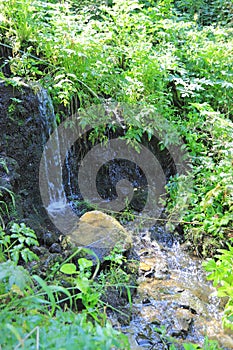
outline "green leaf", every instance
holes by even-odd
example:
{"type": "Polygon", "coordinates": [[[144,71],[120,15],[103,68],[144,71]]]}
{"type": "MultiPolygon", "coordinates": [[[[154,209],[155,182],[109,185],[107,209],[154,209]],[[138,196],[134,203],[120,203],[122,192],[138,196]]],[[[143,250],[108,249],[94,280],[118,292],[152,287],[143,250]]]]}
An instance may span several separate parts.
{"type": "Polygon", "coordinates": [[[82,278],[77,278],[76,281],[76,285],[79,290],[83,293],[86,294],[88,291],[90,287],[90,282],[91,284],[90,280],[87,280],[89,279],[84,277],[82,278]]]}
{"type": "Polygon", "coordinates": [[[7,289],[11,289],[12,285],[17,285],[20,289],[22,291],[24,290],[26,286],[31,284],[31,279],[27,270],[20,266],[16,266],[11,260],[8,261],[0,264],[0,281],[5,280],[7,284],[7,289]]]}
{"type": "Polygon", "coordinates": [[[71,263],[67,263],[63,265],[60,269],[61,272],[69,275],[76,274],[77,274],[77,270],[75,264],[71,263]]]}
{"type": "Polygon", "coordinates": [[[32,246],[32,245],[36,246],[40,245],[39,244],[37,240],[30,237],[29,237],[27,238],[26,238],[25,242],[28,246],[32,246]]]}
{"type": "Polygon", "coordinates": [[[93,266],[93,262],[92,261],[85,258],[80,258],[79,257],[78,262],[80,269],[81,270],[87,269],[93,266]]]}
{"type": "Polygon", "coordinates": [[[53,286],[48,286],[46,282],[43,279],[36,275],[34,275],[32,276],[45,292],[47,295],[49,299],[51,307],[51,315],[53,315],[55,311],[56,307],[56,301],[52,290],[53,286]]]}
{"type": "Polygon", "coordinates": [[[13,250],[10,255],[12,260],[17,264],[18,263],[20,254],[18,250],[13,250]]]}

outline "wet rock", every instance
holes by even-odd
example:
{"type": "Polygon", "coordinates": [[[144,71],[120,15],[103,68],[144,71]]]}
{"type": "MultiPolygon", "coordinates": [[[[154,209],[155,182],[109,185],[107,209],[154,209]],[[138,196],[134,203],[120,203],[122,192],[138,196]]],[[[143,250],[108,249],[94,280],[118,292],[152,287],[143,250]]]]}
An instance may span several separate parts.
{"type": "Polygon", "coordinates": [[[53,253],[55,254],[48,253],[47,255],[43,257],[44,258],[40,261],[41,263],[41,267],[40,267],[42,275],[46,276],[46,275],[50,269],[51,270],[56,263],[59,262],[59,263],[63,262],[63,257],[59,254],[53,253]]]}
{"type": "Polygon", "coordinates": [[[72,231],[69,235],[69,239],[75,246],[82,247],[87,247],[91,249],[96,253],[100,260],[103,260],[106,255],[118,244],[124,253],[131,248],[132,242],[131,234],[125,230],[121,224],[117,220],[110,216],[106,214],[96,210],[85,213],[79,220],[77,228],[72,231]]]}
{"type": "Polygon", "coordinates": [[[179,336],[185,334],[189,333],[188,332],[193,319],[193,315],[189,310],[180,308],[178,309],[177,309],[174,315],[174,322],[171,333],[172,336],[179,336]]]}
{"type": "Polygon", "coordinates": [[[61,253],[62,251],[61,245],[57,243],[53,243],[49,249],[49,252],[54,253],[61,253]]]}
{"type": "Polygon", "coordinates": [[[185,288],[183,284],[178,281],[169,280],[163,280],[154,278],[148,282],[147,281],[140,283],[139,290],[142,294],[146,291],[148,295],[152,297],[156,300],[160,299],[161,300],[166,300],[173,303],[178,306],[192,311],[192,313],[200,315],[204,315],[208,314],[208,304],[204,301],[200,299],[189,290],[185,288]]]}
{"type": "Polygon", "coordinates": [[[166,279],[168,276],[168,268],[166,262],[163,257],[158,255],[159,256],[149,257],[145,257],[141,258],[141,261],[139,267],[145,277],[150,277],[148,278],[154,277],[157,279],[166,279]]]}
{"type": "Polygon", "coordinates": [[[140,316],[149,323],[157,324],[161,324],[163,317],[160,316],[162,316],[160,310],[159,310],[152,305],[146,305],[148,306],[143,306],[140,311],[140,316]]]}
{"type": "Polygon", "coordinates": [[[146,272],[151,271],[152,266],[146,263],[141,261],[139,267],[139,269],[146,272]]]}
{"type": "Polygon", "coordinates": [[[158,295],[159,295],[161,299],[168,298],[169,298],[169,296],[179,295],[182,291],[183,293],[184,289],[181,285],[177,284],[174,284],[174,281],[169,280],[165,280],[161,281],[162,280],[154,278],[150,280],[146,280],[140,283],[138,290],[141,295],[147,294],[148,296],[154,298],[152,299],[157,299],[158,295]]]}
{"type": "Polygon", "coordinates": [[[48,253],[48,252],[47,248],[46,248],[42,246],[34,246],[32,249],[35,254],[39,256],[42,256],[48,253]]]}
{"type": "MultiPolygon", "coordinates": [[[[140,278],[139,281],[143,281],[144,277],[149,278],[155,277],[153,278],[164,280],[162,279],[167,279],[169,275],[168,271],[168,267],[166,259],[166,257],[162,251],[162,247],[156,242],[152,242],[155,244],[151,244],[151,248],[145,248],[140,250],[139,253],[140,257],[139,274],[140,278]]],[[[147,240],[148,238],[147,231],[143,236],[142,242],[147,245],[148,244],[147,240]]]]}
{"type": "Polygon", "coordinates": [[[151,348],[151,347],[153,344],[153,342],[152,342],[148,339],[142,334],[140,334],[136,339],[139,346],[146,348],[151,348]]]}
{"type": "Polygon", "coordinates": [[[201,316],[203,317],[199,317],[196,323],[196,329],[204,336],[208,336],[209,339],[218,341],[220,345],[226,349],[233,349],[233,330],[227,329],[229,330],[224,330],[222,327],[221,323],[221,319],[218,318],[220,317],[214,317],[207,319],[205,318],[207,317],[201,316]]]}
{"type": "Polygon", "coordinates": [[[233,339],[232,334],[228,334],[222,327],[223,306],[218,299],[214,296],[216,291],[212,284],[206,280],[206,274],[202,267],[202,261],[196,257],[190,256],[184,246],[178,241],[174,240],[171,248],[165,245],[170,245],[166,231],[164,238],[162,229],[158,232],[162,237],[157,237],[157,241],[150,241],[148,238],[148,230],[143,229],[143,233],[136,236],[135,242],[140,258],[138,286],[138,293],[134,301],[133,312],[133,323],[130,324],[129,330],[134,330],[135,338],[143,336],[150,341],[152,340],[153,344],[151,348],[156,349],[164,349],[163,345],[161,346],[161,339],[156,332],[156,330],[162,329],[164,333],[164,339],[169,342],[169,337],[173,337],[176,341],[176,349],[183,349],[183,342],[187,343],[191,342],[203,347],[205,337],[218,341],[220,346],[225,350],[233,349],[233,339]]]}
{"type": "Polygon", "coordinates": [[[54,243],[57,243],[58,239],[57,233],[56,235],[54,232],[47,231],[47,232],[43,234],[42,238],[43,244],[44,244],[49,247],[54,243]]]}
{"type": "Polygon", "coordinates": [[[168,247],[172,247],[172,246],[174,242],[174,234],[173,234],[169,232],[165,232],[163,227],[156,225],[150,229],[151,235],[151,239],[156,241],[164,246],[168,247]]]}
{"type": "Polygon", "coordinates": [[[195,313],[199,315],[207,315],[208,313],[208,311],[207,304],[201,300],[196,296],[188,290],[184,290],[184,291],[178,294],[172,296],[173,300],[178,304],[184,308],[186,308],[190,310],[195,314],[195,313]]]}
{"type": "Polygon", "coordinates": [[[212,290],[211,286],[202,284],[202,292],[198,280],[195,289],[193,280],[189,287],[180,277],[176,275],[177,280],[174,279],[175,275],[172,273],[173,279],[161,280],[153,278],[147,279],[140,283],[138,290],[138,299],[140,302],[136,304],[138,318],[141,323],[145,322],[149,324],[158,324],[158,327],[165,325],[167,329],[167,335],[171,336],[183,341],[203,344],[206,335],[210,339],[217,340],[224,349],[233,349],[233,339],[232,334],[228,334],[222,327],[221,322],[221,314],[210,301],[207,297],[207,291],[212,290]],[[144,306],[144,300],[148,302],[144,306]]]}

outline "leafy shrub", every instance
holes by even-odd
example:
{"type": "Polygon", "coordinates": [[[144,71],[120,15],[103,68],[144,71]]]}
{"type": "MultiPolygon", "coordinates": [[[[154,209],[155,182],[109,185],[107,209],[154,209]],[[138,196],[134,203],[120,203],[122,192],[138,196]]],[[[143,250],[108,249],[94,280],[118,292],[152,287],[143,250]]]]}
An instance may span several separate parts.
{"type": "Polygon", "coordinates": [[[86,315],[82,314],[75,314],[69,311],[64,312],[58,311],[55,318],[50,318],[35,311],[30,314],[24,315],[15,314],[14,312],[1,312],[0,315],[1,328],[0,333],[0,345],[6,350],[15,348],[19,344],[28,350],[37,348],[44,349],[72,349],[93,350],[128,349],[127,338],[112,328],[109,323],[102,327],[98,324],[94,324],[87,320],[86,315]]]}
{"type": "MultiPolygon", "coordinates": [[[[27,80],[39,80],[50,91],[58,114],[61,109],[68,114],[108,98],[118,101],[151,105],[156,113],[167,119],[170,124],[176,126],[192,158],[192,168],[186,177],[177,176],[171,179],[167,187],[170,198],[167,207],[171,222],[176,212],[182,215],[185,236],[193,242],[197,254],[210,256],[220,247],[227,247],[227,242],[231,242],[233,228],[232,167],[233,104],[232,100],[233,86],[232,78],[233,74],[232,55],[233,42],[231,25],[232,21],[232,0],[198,0],[194,2],[189,0],[143,1],[131,0],[110,1],[106,3],[85,1],[80,7],[79,1],[60,2],[56,1],[47,2],[43,1],[13,0],[9,2],[1,2],[0,35],[5,44],[12,44],[14,55],[8,59],[13,77],[10,82],[16,81],[15,75],[27,80]],[[188,190],[187,183],[190,181],[193,185],[188,190]]],[[[25,234],[26,228],[18,225],[14,230],[15,242],[2,229],[1,234],[2,254],[18,261],[20,257],[26,261],[33,259],[29,252],[32,241],[35,237],[25,234]],[[28,250],[24,250],[26,244],[28,250]]],[[[232,304],[231,283],[229,273],[232,252],[230,248],[229,252],[225,251],[205,267],[214,273],[213,278],[225,289],[219,292],[230,297],[224,323],[232,325],[232,304]]],[[[128,128],[126,139],[138,147],[144,132],[153,133],[153,121],[147,122],[142,119],[136,121],[126,120],[128,128]]],[[[54,313],[57,308],[54,287],[48,288],[40,279],[36,281],[47,294],[54,313]]],[[[80,286],[80,279],[77,278],[83,299],[90,294],[92,285],[89,278],[85,286],[80,286]]],[[[93,142],[100,136],[101,130],[99,127],[91,137],[93,142]]],[[[90,120],[83,114],[81,122],[85,126],[90,120]]],[[[99,118],[93,112],[92,118],[99,118]]],[[[2,211],[6,209],[2,202],[2,211]]],[[[89,271],[84,269],[84,274],[89,271]]]]}
{"type": "Polygon", "coordinates": [[[232,274],[233,258],[233,246],[228,245],[229,250],[223,249],[218,249],[219,254],[215,255],[215,259],[211,259],[203,263],[203,265],[208,273],[209,271],[208,279],[213,281],[214,286],[217,287],[217,296],[227,298],[227,302],[225,307],[223,321],[223,325],[233,330],[233,278],[232,274]]]}
{"type": "Polygon", "coordinates": [[[75,265],[66,263],[62,267],[65,273],[77,273],[78,277],[75,287],[80,289],[80,293],[86,309],[83,309],[82,313],[76,314],[70,310],[62,311],[62,306],[65,301],[69,300],[72,307],[72,297],[79,297],[79,295],[72,296],[70,292],[73,288],[68,288],[61,287],[57,280],[55,285],[48,284],[37,275],[30,277],[28,272],[22,266],[16,266],[14,262],[8,261],[0,264],[0,298],[2,302],[0,309],[0,320],[1,324],[0,337],[0,346],[6,349],[11,349],[20,346],[30,349],[40,348],[41,349],[91,349],[128,349],[128,338],[112,328],[112,326],[99,313],[98,309],[94,310],[94,308],[99,301],[99,294],[94,296],[95,286],[91,284],[89,269],[92,265],[91,261],[84,258],[79,258],[80,273],[76,271],[75,265]],[[96,322],[90,319],[88,315],[95,316],[96,322]]]}
{"type": "Polygon", "coordinates": [[[230,242],[233,220],[233,209],[232,184],[233,180],[232,165],[232,135],[233,127],[232,123],[215,112],[206,105],[200,105],[194,104],[194,106],[200,110],[200,114],[189,113],[187,117],[187,121],[182,122],[182,128],[186,123],[190,126],[182,130],[188,141],[190,153],[193,159],[193,166],[191,187],[188,192],[185,186],[183,196],[190,196],[184,209],[182,197],[176,201],[176,206],[172,208],[172,203],[175,202],[177,190],[176,187],[172,187],[171,196],[170,211],[183,211],[183,220],[189,222],[186,226],[185,230],[186,236],[190,238],[195,244],[201,254],[206,255],[213,251],[220,245],[224,246],[228,240],[230,242]]]}
{"type": "Polygon", "coordinates": [[[0,226],[0,246],[3,257],[5,255],[17,264],[20,258],[25,262],[34,260],[38,260],[38,256],[29,248],[32,246],[38,246],[39,244],[35,232],[23,223],[19,224],[13,223],[10,229],[11,234],[7,234],[0,226]]]}
{"type": "Polygon", "coordinates": [[[9,260],[6,262],[0,263],[0,276],[1,294],[4,294],[9,292],[10,291],[16,291],[15,287],[17,287],[19,291],[23,292],[24,291],[26,287],[30,286],[32,282],[28,272],[22,267],[20,266],[16,266],[14,265],[16,264],[9,260]]]}
{"type": "Polygon", "coordinates": [[[233,5],[231,0],[199,0],[194,2],[191,0],[175,0],[175,8],[182,17],[188,19],[192,19],[196,17],[198,24],[203,25],[230,25],[232,22],[233,5]]]}

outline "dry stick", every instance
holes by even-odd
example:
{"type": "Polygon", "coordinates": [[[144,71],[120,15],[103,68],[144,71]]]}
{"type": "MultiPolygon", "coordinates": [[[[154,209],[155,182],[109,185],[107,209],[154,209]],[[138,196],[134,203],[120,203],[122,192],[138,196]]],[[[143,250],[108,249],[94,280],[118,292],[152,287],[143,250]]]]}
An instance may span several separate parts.
{"type": "Polygon", "coordinates": [[[20,347],[24,345],[24,341],[27,339],[36,331],[36,350],[39,350],[39,326],[36,326],[33,330],[28,333],[24,338],[20,340],[20,343],[13,349],[16,350],[20,348],[20,347]]]}
{"type": "MultiPolygon", "coordinates": [[[[162,222],[179,223],[183,224],[187,224],[201,226],[203,225],[203,223],[198,221],[191,221],[166,219],[156,218],[147,216],[143,216],[135,214],[133,214],[134,216],[143,220],[150,220],[162,222]]],[[[100,209],[108,213],[121,214],[121,212],[110,210],[108,210],[100,209]]],[[[233,229],[227,228],[223,228],[225,232],[233,232],[233,229]]]]}
{"type": "MultiPolygon", "coordinates": [[[[202,223],[198,221],[192,221],[176,220],[166,219],[156,218],[148,216],[139,215],[135,214],[133,214],[135,217],[140,218],[146,220],[150,220],[164,222],[178,223],[191,224],[198,225],[202,225],[202,223]]],[[[111,210],[101,209],[103,211],[108,213],[108,212],[116,214],[122,214],[122,212],[116,211],[111,210]]]]}

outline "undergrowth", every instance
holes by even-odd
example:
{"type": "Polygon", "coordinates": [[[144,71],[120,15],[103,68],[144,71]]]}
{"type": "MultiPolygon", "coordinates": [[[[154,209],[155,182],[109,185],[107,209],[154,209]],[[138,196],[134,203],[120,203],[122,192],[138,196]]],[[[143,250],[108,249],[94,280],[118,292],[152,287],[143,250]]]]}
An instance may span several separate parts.
{"type": "MultiPolygon", "coordinates": [[[[177,1],[146,1],[130,0],[85,2],[71,1],[67,2],[51,1],[10,0],[0,2],[0,26],[1,50],[8,53],[1,60],[2,72],[8,71],[8,78],[1,73],[1,79],[16,86],[23,82],[39,81],[51,94],[57,115],[57,121],[62,120],[78,108],[84,109],[94,103],[99,103],[110,98],[114,101],[150,106],[169,123],[175,127],[184,141],[191,158],[191,172],[185,176],[174,175],[167,185],[169,198],[167,203],[169,227],[174,229],[176,225],[173,219],[179,213],[185,237],[193,243],[193,249],[199,256],[212,257],[218,250],[218,255],[205,266],[219,291],[219,295],[228,297],[224,322],[225,326],[232,328],[232,315],[233,281],[229,272],[232,266],[233,208],[233,165],[232,161],[233,113],[232,95],[233,91],[232,46],[232,1],[223,0],[213,1],[200,0],[195,2],[187,0],[177,1]],[[187,181],[190,185],[187,192],[187,181]]],[[[153,124],[144,123],[140,121],[132,122],[128,138],[136,145],[140,144],[140,136],[146,131],[149,135],[153,124]]],[[[8,215],[3,195],[13,196],[10,190],[0,185],[0,222],[3,227],[3,217],[8,215]]],[[[17,328],[11,328],[9,334],[14,334],[16,341],[24,342],[24,335],[31,331],[25,322],[25,334],[18,334],[17,328]]],[[[6,302],[13,297],[9,293],[24,298],[30,291],[6,292],[6,302]]],[[[2,229],[3,248],[11,255],[11,246],[2,229]]],[[[36,306],[30,313],[30,318],[42,317],[36,306]]],[[[15,260],[27,257],[29,261],[32,256],[24,254],[20,248],[15,260]]],[[[101,334],[104,339],[109,330],[106,325],[101,334]]],[[[49,321],[52,328],[58,321],[59,317],[49,321]]],[[[95,337],[99,339],[99,328],[95,326],[95,337]]],[[[101,128],[96,128],[96,135],[101,134],[101,128]]],[[[66,315],[59,311],[62,319],[66,315]]],[[[68,329],[68,323],[64,322],[64,327],[68,329]]],[[[83,119],[83,124],[89,122],[83,119]]]]}
{"type": "MultiPolygon", "coordinates": [[[[106,280],[96,277],[99,267],[98,257],[89,250],[85,250],[89,255],[93,255],[98,260],[93,274],[92,270],[93,264],[92,260],[81,257],[76,260],[76,264],[70,262],[82,250],[80,248],[54,270],[47,271],[47,281],[36,275],[30,275],[26,269],[11,260],[0,263],[0,297],[1,301],[0,314],[1,325],[0,338],[0,344],[3,349],[16,349],[22,347],[28,349],[79,349],[129,349],[127,337],[112,327],[104,310],[111,306],[101,301],[101,296],[106,287],[106,280]]],[[[123,270],[118,273],[119,281],[114,280],[113,286],[117,288],[127,288],[125,277],[123,270]]],[[[116,277],[116,269],[108,274],[116,277]]]]}

